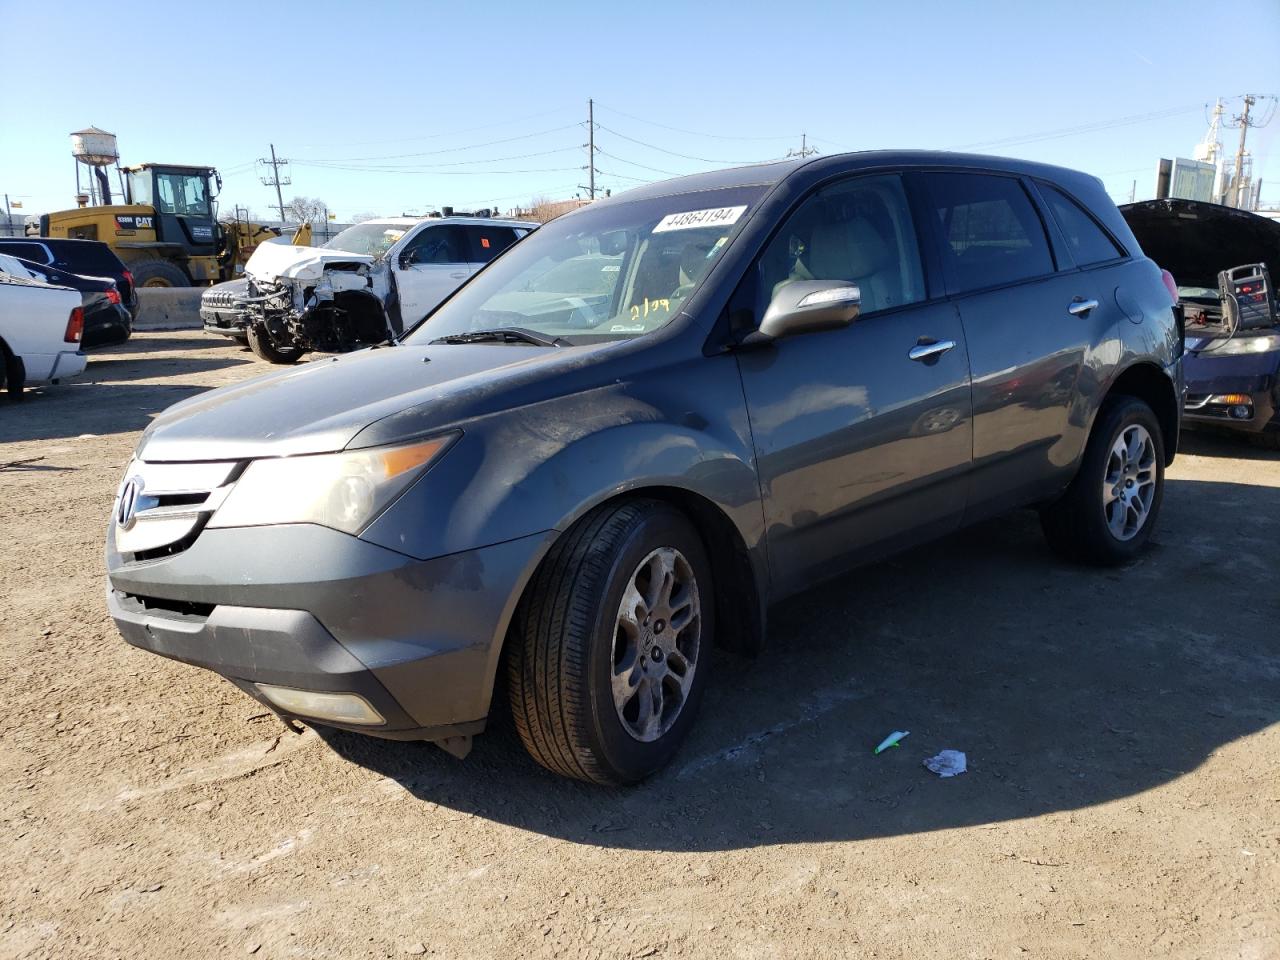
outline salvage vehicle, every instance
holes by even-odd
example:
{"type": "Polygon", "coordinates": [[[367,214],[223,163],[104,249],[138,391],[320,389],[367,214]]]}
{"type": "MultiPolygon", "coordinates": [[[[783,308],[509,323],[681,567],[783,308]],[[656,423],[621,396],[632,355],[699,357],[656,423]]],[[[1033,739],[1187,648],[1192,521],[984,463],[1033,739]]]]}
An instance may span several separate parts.
{"type": "Polygon", "coordinates": [[[84,322],[80,293],[69,288],[51,285],[33,278],[16,258],[0,253],[0,389],[5,389],[12,400],[21,400],[25,386],[56,384],[79,375],[84,371],[88,359],[79,347],[84,322]]]}
{"type": "Polygon", "coordinates": [[[133,275],[107,244],[89,240],[40,238],[0,238],[0,253],[8,254],[42,268],[49,267],[75,275],[110,278],[115,284],[122,303],[130,313],[131,319],[136,319],[138,304],[133,275]]]}
{"type": "Polygon", "coordinates": [[[257,356],[272,363],[291,364],[310,351],[342,352],[394,339],[432,310],[472,274],[537,226],[533,223],[466,217],[420,219],[400,218],[367,221],[345,229],[319,248],[267,243],[260,246],[245,266],[246,279],[217,285],[202,295],[201,316],[206,330],[245,341],[257,356]]]}
{"type": "Polygon", "coordinates": [[[132,335],[132,316],[124,304],[116,283],[108,277],[84,276],[49,266],[33,263],[21,258],[14,258],[23,266],[31,277],[51,285],[71,288],[80,292],[83,317],[82,349],[123,342],[132,335]]]}
{"type": "Polygon", "coordinates": [[[1247,436],[1262,445],[1280,450],[1280,309],[1274,284],[1280,280],[1280,223],[1249,212],[1215,204],[1167,198],[1125,205],[1119,209],[1144,248],[1179,279],[1178,296],[1185,318],[1187,353],[1184,365],[1186,384],[1184,427],[1247,436]]]}
{"type": "Polygon", "coordinates": [[[154,418],[126,467],[106,536],[109,611],[129,644],[219,673],[283,718],[401,739],[427,739],[463,756],[488,717],[499,671],[519,735],[535,760],[559,774],[599,783],[634,783],[668,763],[692,726],[718,646],[749,653],[762,646],[768,605],[867,562],[1020,506],[1038,507],[1050,545],[1073,559],[1116,565],[1138,556],[1154,530],[1179,433],[1182,349],[1169,276],[1145,256],[1098,179],[1066,169],[1000,158],[925,152],[871,152],[784,161],[657,182],[589,205],[542,226],[479,272],[394,346],[369,349],[205,393],[154,418]]]}

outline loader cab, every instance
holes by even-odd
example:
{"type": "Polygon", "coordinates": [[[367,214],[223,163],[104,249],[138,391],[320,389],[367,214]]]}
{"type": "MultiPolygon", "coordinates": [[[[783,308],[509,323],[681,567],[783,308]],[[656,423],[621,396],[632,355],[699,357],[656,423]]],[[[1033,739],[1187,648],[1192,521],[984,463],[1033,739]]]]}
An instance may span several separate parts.
{"type": "Polygon", "coordinates": [[[216,254],[218,235],[213,199],[221,182],[216,172],[210,168],[171,165],[144,164],[125,169],[129,204],[152,207],[155,212],[153,226],[157,243],[182,247],[191,258],[216,254]]]}

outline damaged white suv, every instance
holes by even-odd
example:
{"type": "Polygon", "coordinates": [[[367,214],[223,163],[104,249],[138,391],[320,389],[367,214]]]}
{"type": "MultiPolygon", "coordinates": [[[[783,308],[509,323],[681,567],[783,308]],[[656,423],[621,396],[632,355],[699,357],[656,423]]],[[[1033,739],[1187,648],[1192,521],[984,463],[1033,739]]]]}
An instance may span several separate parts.
{"type": "Polygon", "coordinates": [[[310,351],[341,352],[395,338],[418,322],[482,266],[537,226],[532,223],[476,217],[391,218],[366,221],[344,230],[319,248],[267,242],[258,247],[245,266],[245,277],[212,287],[202,296],[201,315],[206,330],[246,341],[257,356],[274,363],[293,363],[310,351]]]}

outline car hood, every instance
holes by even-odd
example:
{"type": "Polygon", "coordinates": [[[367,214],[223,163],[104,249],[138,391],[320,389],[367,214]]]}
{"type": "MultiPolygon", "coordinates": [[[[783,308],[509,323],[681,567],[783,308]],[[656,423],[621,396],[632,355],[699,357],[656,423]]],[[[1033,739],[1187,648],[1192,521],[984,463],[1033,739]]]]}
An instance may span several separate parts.
{"type": "Polygon", "coordinates": [[[508,344],[466,344],[380,347],[311,362],[199,395],[164,410],[145,431],[135,455],[149,461],[231,460],[328,452],[380,443],[394,442],[452,426],[483,408],[488,412],[525,401],[504,399],[504,387],[554,383],[559,369],[569,369],[605,346],[554,348],[508,344]],[[363,430],[383,420],[389,421],[353,443],[363,430]]]}
{"type": "Polygon", "coordinates": [[[267,280],[289,279],[304,280],[318,280],[321,276],[325,265],[333,262],[373,264],[375,258],[371,256],[329,249],[273,243],[264,243],[257,247],[245,265],[245,273],[254,279],[267,280]]]}
{"type": "Polygon", "coordinates": [[[1177,199],[1164,199],[1123,205],[1119,209],[1148,257],[1173,275],[1178,285],[1217,288],[1217,273],[1230,268],[1257,262],[1265,262],[1274,283],[1280,282],[1280,223],[1248,212],[1215,204],[1177,199]]]}

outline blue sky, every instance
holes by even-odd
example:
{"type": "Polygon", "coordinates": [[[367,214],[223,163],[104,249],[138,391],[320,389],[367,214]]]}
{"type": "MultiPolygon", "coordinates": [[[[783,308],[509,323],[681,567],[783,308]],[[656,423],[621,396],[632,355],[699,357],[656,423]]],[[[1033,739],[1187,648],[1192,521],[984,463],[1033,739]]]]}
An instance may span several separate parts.
{"type": "MultiPolygon", "coordinates": [[[[342,220],[358,212],[421,212],[441,205],[509,207],[537,196],[569,197],[585,182],[586,101],[596,99],[598,185],[618,191],[641,181],[780,156],[799,146],[802,133],[822,152],[881,147],[966,148],[1061,163],[1101,175],[1115,198],[1151,196],[1156,158],[1189,154],[1206,127],[1204,103],[1248,92],[1280,95],[1280,0],[1132,2],[748,2],[540,3],[331,2],[93,3],[0,0],[6,44],[34,66],[0,122],[0,191],[22,199],[25,213],[72,205],[75,186],[67,134],[91,123],[118,134],[123,162],[211,163],[225,175],[221,203],[246,205],[268,217],[275,193],[258,182],[269,143],[291,161],[285,193],[321,197],[342,220]]],[[[1249,132],[1264,197],[1280,203],[1279,115],[1269,127],[1249,132]]]]}

